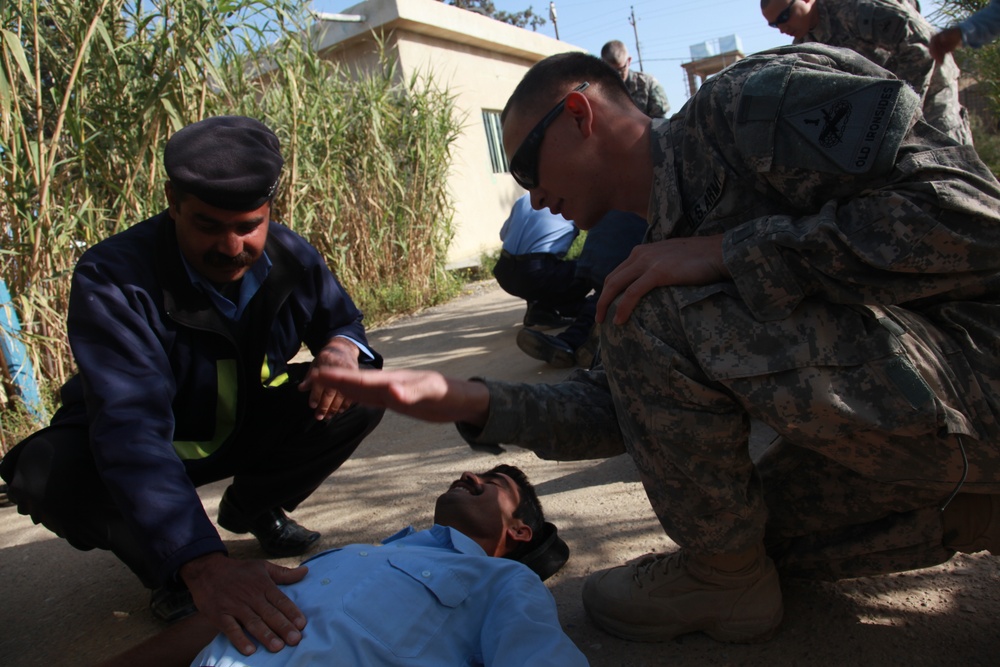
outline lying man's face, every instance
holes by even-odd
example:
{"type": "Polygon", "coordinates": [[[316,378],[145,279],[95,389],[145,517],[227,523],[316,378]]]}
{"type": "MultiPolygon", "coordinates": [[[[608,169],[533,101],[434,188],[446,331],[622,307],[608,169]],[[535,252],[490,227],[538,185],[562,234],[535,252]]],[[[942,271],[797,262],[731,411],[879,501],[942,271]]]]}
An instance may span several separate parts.
{"type": "Polygon", "coordinates": [[[457,480],[436,501],[434,517],[434,523],[453,528],[481,544],[497,544],[496,552],[492,553],[486,549],[490,556],[501,556],[513,549],[519,541],[530,541],[532,533],[531,529],[514,515],[521,501],[521,494],[517,483],[508,475],[493,471],[477,474],[466,472],[457,480]]]}

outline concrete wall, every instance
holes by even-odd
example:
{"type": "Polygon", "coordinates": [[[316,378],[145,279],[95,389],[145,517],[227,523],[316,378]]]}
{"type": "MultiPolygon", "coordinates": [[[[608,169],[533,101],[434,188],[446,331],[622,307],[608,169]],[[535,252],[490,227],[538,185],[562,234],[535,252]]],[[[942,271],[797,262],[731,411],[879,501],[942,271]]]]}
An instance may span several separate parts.
{"type": "Polygon", "coordinates": [[[422,35],[407,33],[399,35],[398,50],[404,71],[433,72],[438,81],[446,81],[449,92],[455,96],[456,106],[462,117],[462,132],[453,145],[449,191],[455,204],[455,236],[449,251],[449,265],[474,265],[483,251],[500,247],[499,230],[514,202],[524,192],[507,172],[493,173],[491,165],[486,131],[482,117],[482,110],[501,111],[510,94],[531,63],[487,52],[481,49],[422,35]]]}
{"type": "Polygon", "coordinates": [[[524,192],[506,172],[493,174],[482,110],[500,111],[529,66],[551,54],[581,48],[453,7],[436,0],[370,0],[342,10],[344,16],[364,17],[357,22],[320,21],[314,33],[323,55],[351,67],[371,65],[375,47],[375,35],[379,35],[399,60],[401,76],[431,73],[436,84],[454,95],[462,123],[461,134],[452,147],[453,162],[448,187],[454,203],[455,236],[448,254],[449,267],[476,265],[481,252],[500,248],[499,230],[514,201],[524,192]]]}

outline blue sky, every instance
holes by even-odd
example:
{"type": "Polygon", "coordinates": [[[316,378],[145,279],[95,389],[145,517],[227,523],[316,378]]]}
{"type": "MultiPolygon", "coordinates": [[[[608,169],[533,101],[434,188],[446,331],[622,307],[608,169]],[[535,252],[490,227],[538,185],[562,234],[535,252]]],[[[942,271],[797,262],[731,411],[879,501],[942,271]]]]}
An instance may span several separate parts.
{"type": "MultiPolygon", "coordinates": [[[[740,38],[743,52],[747,54],[790,43],[790,39],[767,25],[760,13],[759,0],[632,0],[628,2],[612,0],[555,0],[560,39],[598,54],[602,45],[610,39],[619,39],[626,44],[633,58],[632,66],[637,69],[639,64],[636,52],[636,31],[642,58],[642,70],[655,76],[665,89],[673,111],[677,111],[687,99],[686,76],[680,64],[691,60],[689,47],[694,44],[734,34],[740,38]],[[634,7],[636,28],[631,27],[630,16],[634,7]]],[[[493,0],[499,10],[518,11],[530,6],[548,21],[538,32],[555,38],[555,28],[548,18],[549,0],[493,0]]],[[[353,4],[352,0],[314,0],[313,6],[316,11],[338,12],[353,4]]],[[[922,3],[925,16],[936,8],[936,2],[926,0],[922,3]]]]}

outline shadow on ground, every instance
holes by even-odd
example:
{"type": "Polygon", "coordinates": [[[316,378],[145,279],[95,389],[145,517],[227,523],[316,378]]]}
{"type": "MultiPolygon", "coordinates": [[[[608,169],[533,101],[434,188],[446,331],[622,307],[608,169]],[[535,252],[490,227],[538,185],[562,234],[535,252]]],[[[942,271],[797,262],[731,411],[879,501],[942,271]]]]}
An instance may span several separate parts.
{"type": "MultiPolygon", "coordinates": [[[[1000,569],[989,555],[962,556],[935,568],[898,575],[833,583],[785,582],[786,619],[776,638],[764,644],[745,646],[719,644],[699,634],[662,644],[646,645],[624,642],[599,631],[586,617],[579,602],[582,583],[589,573],[652,551],[673,549],[650,510],[630,460],[623,456],[601,461],[561,463],[543,461],[514,446],[499,458],[471,451],[450,425],[434,425],[388,414],[382,424],[295,515],[300,522],[323,531],[322,548],[353,542],[375,542],[408,524],[423,528],[431,521],[433,498],[464,470],[484,470],[501,461],[521,466],[537,484],[547,512],[573,550],[568,566],[548,582],[565,628],[596,667],[637,667],[667,665],[945,665],[995,665],[1000,651],[1000,569]]],[[[7,506],[0,510],[0,664],[9,667],[62,664],[90,665],[146,638],[162,628],[148,613],[148,592],[107,552],[78,552],[7,506]]],[[[525,357],[514,344],[524,306],[485,282],[461,298],[371,333],[372,343],[385,355],[388,367],[427,367],[460,377],[477,375],[526,382],[557,381],[566,375],[525,357]]],[[[253,539],[221,531],[234,557],[260,557],[253,539]]],[[[225,483],[201,488],[202,500],[213,519],[225,483]]],[[[758,450],[770,437],[759,430],[754,437],[758,450]]]]}

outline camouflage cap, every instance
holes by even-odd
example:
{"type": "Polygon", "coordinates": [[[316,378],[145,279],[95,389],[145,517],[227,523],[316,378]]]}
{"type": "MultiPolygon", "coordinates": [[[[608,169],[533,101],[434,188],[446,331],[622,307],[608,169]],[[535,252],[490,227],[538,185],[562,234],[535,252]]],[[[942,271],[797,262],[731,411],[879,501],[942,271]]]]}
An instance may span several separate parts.
{"type": "Polygon", "coordinates": [[[251,118],[239,116],[218,116],[208,118],[187,126],[174,134],[167,143],[164,155],[164,166],[170,182],[178,189],[218,208],[236,211],[246,211],[258,208],[270,199],[276,191],[283,162],[278,137],[261,122],[251,118]]]}

